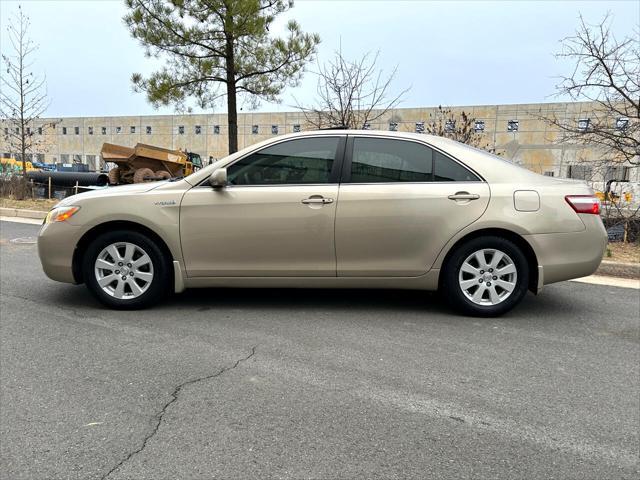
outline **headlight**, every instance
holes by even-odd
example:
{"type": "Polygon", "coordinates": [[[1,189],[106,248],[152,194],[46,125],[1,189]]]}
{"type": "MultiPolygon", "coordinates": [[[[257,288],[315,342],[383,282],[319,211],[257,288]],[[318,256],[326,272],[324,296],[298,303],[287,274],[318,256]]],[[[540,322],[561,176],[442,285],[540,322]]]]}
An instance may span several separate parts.
{"type": "Polygon", "coordinates": [[[45,220],[45,223],[59,222],[66,221],[79,211],[80,207],[76,206],[67,206],[65,207],[58,207],[51,210],[48,214],[45,220]]]}

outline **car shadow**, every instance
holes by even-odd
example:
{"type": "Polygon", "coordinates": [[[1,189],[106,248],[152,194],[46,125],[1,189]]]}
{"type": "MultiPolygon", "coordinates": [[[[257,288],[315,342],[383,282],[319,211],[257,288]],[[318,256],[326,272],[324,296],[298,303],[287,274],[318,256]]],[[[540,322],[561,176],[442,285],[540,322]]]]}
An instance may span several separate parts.
{"type": "MultiPolygon", "coordinates": [[[[371,289],[337,289],[269,288],[265,289],[243,288],[201,288],[187,290],[180,294],[174,294],[150,310],[171,311],[179,312],[181,316],[199,312],[245,309],[272,311],[284,310],[306,312],[310,310],[329,312],[354,312],[365,313],[374,310],[379,312],[420,314],[437,316],[442,315],[470,319],[457,313],[449,306],[438,292],[413,290],[371,289]]],[[[535,318],[540,323],[557,321],[559,317],[571,316],[580,313],[567,304],[565,296],[561,291],[548,289],[543,295],[538,296],[528,293],[520,305],[500,318],[511,322],[535,318]]],[[[90,295],[83,285],[77,286],[68,285],[48,292],[43,296],[43,300],[70,309],[111,311],[90,295]]]]}
{"type": "Polygon", "coordinates": [[[340,289],[313,289],[291,288],[247,289],[217,288],[215,289],[191,289],[177,295],[173,295],[161,308],[190,308],[200,311],[219,309],[249,308],[260,310],[273,310],[290,309],[307,310],[311,309],[328,311],[335,310],[363,310],[377,309],[399,311],[423,311],[427,308],[439,312],[447,311],[448,307],[436,292],[404,290],[340,289]]]}

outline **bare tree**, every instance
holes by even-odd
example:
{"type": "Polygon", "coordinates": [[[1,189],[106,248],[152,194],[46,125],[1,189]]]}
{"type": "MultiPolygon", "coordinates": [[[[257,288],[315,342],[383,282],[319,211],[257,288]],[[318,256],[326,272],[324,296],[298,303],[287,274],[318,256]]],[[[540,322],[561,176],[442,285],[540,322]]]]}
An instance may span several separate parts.
{"type": "Polygon", "coordinates": [[[384,76],[382,71],[376,69],[379,52],[372,56],[369,52],[356,62],[347,59],[337,50],[333,59],[323,65],[319,65],[316,73],[318,77],[316,105],[311,108],[298,103],[296,107],[304,113],[306,121],[315,128],[334,127],[341,127],[358,129],[367,128],[371,123],[385,115],[388,111],[396,107],[401,101],[408,88],[395,95],[390,94],[391,85],[397,71],[397,66],[389,76],[384,76]]]}
{"type": "Polygon", "coordinates": [[[587,118],[562,119],[555,116],[544,118],[549,124],[561,132],[560,142],[577,144],[589,148],[597,147],[599,159],[578,158],[577,162],[582,168],[582,177],[596,187],[601,182],[602,186],[600,196],[603,201],[603,216],[609,225],[621,224],[624,228],[624,240],[627,240],[631,220],[637,217],[640,209],[632,203],[632,188],[619,174],[624,166],[637,168],[640,163],[640,43],[638,39],[639,31],[620,40],[612,34],[610,16],[606,15],[598,25],[588,25],[582,17],[575,35],[562,40],[562,50],[556,57],[573,61],[573,67],[569,76],[562,76],[556,88],[558,96],[568,97],[577,101],[591,101],[595,106],[587,118]]]}
{"type": "Polygon", "coordinates": [[[450,108],[444,108],[440,105],[435,113],[430,115],[430,119],[425,125],[425,133],[444,137],[479,148],[488,149],[488,144],[481,133],[480,129],[476,127],[476,120],[464,111],[455,111],[450,108]]]}
{"type": "Polygon", "coordinates": [[[594,101],[595,107],[589,118],[567,120],[555,117],[545,118],[549,123],[561,131],[563,135],[562,141],[600,147],[605,154],[602,167],[606,168],[610,164],[627,164],[638,166],[640,162],[640,45],[638,39],[639,31],[618,41],[611,31],[611,24],[609,14],[597,25],[588,25],[581,16],[579,27],[575,35],[562,40],[562,50],[556,57],[571,60],[574,64],[571,75],[560,77],[556,95],[570,98],[577,101],[594,101]]]}
{"type": "MultiPolygon", "coordinates": [[[[2,54],[5,72],[1,77],[0,87],[0,117],[3,121],[4,129],[3,134],[5,140],[12,152],[19,152],[22,165],[23,175],[26,176],[26,165],[27,155],[39,150],[46,143],[46,131],[37,131],[34,123],[44,112],[48,106],[45,84],[45,78],[36,76],[31,69],[34,63],[32,58],[37,47],[28,36],[30,21],[19,6],[18,12],[14,16],[7,29],[9,41],[13,50],[11,54],[2,54]]],[[[52,125],[45,125],[37,128],[45,129],[52,125]]]]}

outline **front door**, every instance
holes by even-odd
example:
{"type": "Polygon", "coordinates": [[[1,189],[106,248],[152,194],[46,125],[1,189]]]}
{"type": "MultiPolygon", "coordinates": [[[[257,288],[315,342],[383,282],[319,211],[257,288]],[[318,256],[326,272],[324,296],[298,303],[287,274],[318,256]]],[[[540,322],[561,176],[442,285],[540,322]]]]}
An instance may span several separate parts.
{"type": "Polygon", "coordinates": [[[191,277],[232,276],[336,276],[334,228],[338,191],[337,175],[344,145],[344,136],[317,136],[284,141],[265,148],[240,159],[227,167],[229,185],[225,188],[214,190],[208,184],[192,188],[185,194],[181,206],[180,222],[181,240],[187,275],[191,277]]]}
{"type": "Polygon", "coordinates": [[[488,185],[457,161],[420,142],[387,138],[362,136],[349,139],[348,153],[336,216],[336,247],[338,276],[418,276],[427,272],[444,246],[453,235],[480,217],[488,205],[490,191],[488,185]]]}

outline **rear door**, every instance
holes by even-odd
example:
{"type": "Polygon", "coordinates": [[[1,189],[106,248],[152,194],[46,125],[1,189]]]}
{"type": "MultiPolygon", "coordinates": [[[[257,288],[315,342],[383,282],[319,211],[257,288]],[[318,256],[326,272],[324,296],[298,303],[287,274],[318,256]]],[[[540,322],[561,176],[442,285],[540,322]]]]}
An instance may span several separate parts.
{"type": "Polygon", "coordinates": [[[473,172],[451,157],[418,141],[365,135],[349,137],[336,216],[336,249],[338,276],[419,276],[430,269],[440,251],[453,235],[480,217],[488,205],[490,195],[489,186],[473,172]]]}

